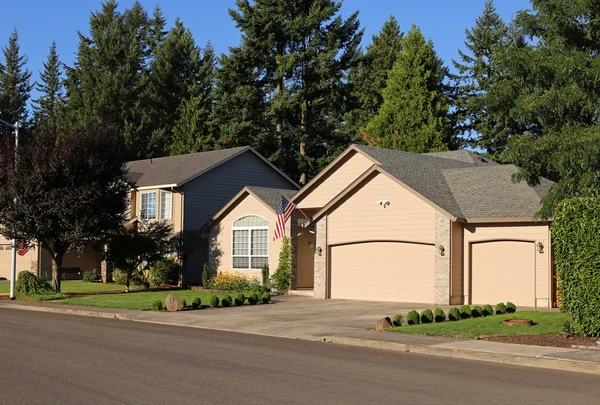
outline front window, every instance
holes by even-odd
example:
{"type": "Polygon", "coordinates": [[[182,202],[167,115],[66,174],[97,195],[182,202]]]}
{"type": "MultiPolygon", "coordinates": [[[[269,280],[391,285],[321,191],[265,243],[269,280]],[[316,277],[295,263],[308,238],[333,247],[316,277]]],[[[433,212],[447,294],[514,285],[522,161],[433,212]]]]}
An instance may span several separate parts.
{"type": "Polygon", "coordinates": [[[172,192],[162,191],[161,194],[161,220],[171,220],[172,218],[172,192]]]}
{"type": "Polygon", "coordinates": [[[141,207],[140,214],[141,218],[145,220],[149,220],[156,219],[156,192],[150,192],[146,193],[141,193],[141,207]]]}
{"type": "Polygon", "coordinates": [[[268,247],[269,243],[268,238],[269,231],[268,226],[268,222],[265,218],[253,215],[249,215],[238,219],[233,222],[232,249],[232,265],[233,269],[254,269],[258,270],[268,263],[268,247]]]}

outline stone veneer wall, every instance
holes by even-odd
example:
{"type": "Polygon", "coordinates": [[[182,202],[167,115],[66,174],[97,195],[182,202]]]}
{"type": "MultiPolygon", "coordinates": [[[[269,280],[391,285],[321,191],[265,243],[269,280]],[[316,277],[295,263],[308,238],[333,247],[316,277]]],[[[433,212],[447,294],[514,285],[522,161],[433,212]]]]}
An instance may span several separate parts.
{"type": "Polygon", "coordinates": [[[328,254],[327,241],[327,216],[323,216],[315,225],[316,237],[314,267],[314,298],[324,299],[327,298],[327,293],[328,289],[327,282],[327,263],[328,259],[327,254],[328,254]],[[317,252],[319,246],[321,249],[321,256],[317,252]]]}
{"type": "Polygon", "coordinates": [[[451,267],[451,220],[441,213],[436,211],[435,218],[435,304],[450,304],[451,267]],[[442,257],[439,247],[444,246],[444,254],[442,257]]]}

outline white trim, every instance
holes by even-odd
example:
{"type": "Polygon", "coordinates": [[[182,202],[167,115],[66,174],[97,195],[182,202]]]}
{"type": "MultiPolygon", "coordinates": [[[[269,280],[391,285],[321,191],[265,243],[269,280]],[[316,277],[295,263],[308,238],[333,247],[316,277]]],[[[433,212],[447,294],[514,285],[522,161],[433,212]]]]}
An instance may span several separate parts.
{"type": "Polygon", "coordinates": [[[131,190],[135,190],[140,191],[153,189],[166,188],[170,188],[177,187],[177,184],[166,184],[162,185],[158,185],[138,187],[135,187],[131,190]]]}
{"type": "Polygon", "coordinates": [[[264,219],[269,224],[268,219],[260,215],[254,214],[245,214],[232,220],[231,233],[231,250],[230,254],[231,258],[231,269],[237,271],[253,270],[252,271],[260,270],[263,268],[252,268],[252,258],[255,257],[266,258],[268,264],[270,251],[269,232],[269,225],[265,226],[247,226],[239,227],[232,225],[238,220],[243,218],[252,216],[264,219]],[[252,230],[267,230],[266,247],[267,250],[266,255],[252,255],[252,230]],[[248,244],[247,248],[248,253],[245,255],[233,255],[234,247],[234,231],[248,231],[248,244]],[[234,267],[233,258],[236,257],[244,257],[248,258],[248,268],[238,268],[234,267]]]}

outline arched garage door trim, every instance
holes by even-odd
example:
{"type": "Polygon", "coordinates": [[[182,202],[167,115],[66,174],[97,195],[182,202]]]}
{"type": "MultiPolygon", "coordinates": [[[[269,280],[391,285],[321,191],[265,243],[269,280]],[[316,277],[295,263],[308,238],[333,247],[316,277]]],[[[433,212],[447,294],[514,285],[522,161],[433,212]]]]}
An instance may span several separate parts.
{"type": "MultiPolygon", "coordinates": [[[[536,240],[523,238],[490,238],[474,241],[469,243],[469,283],[468,288],[469,300],[469,304],[474,304],[473,297],[473,247],[476,245],[480,245],[499,242],[509,242],[530,243],[533,254],[533,273],[532,288],[533,300],[534,306],[536,301],[536,279],[537,275],[536,264],[537,257],[536,256],[536,240]]],[[[494,302],[489,304],[495,304],[494,302]]]]}

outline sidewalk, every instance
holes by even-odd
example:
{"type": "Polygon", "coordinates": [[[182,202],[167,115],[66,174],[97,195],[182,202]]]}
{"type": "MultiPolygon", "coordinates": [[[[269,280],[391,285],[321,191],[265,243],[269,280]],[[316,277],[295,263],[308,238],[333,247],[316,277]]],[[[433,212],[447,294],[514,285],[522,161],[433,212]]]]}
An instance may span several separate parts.
{"type": "Polygon", "coordinates": [[[295,298],[282,300],[280,304],[265,306],[249,306],[238,308],[207,309],[199,311],[184,311],[175,313],[113,309],[42,303],[34,303],[15,301],[0,301],[0,309],[5,308],[69,314],[178,326],[200,328],[287,338],[292,338],[440,356],[560,370],[600,374],[600,351],[585,350],[525,345],[476,340],[464,340],[447,338],[379,332],[367,329],[366,324],[374,324],[375,317],[359,323],[345,322],[340,318],[335,321],[326,316],[324,321],[319,318],[319,309],[331,308],[330,312],[336,315],[339,310],[335,302],[323,304],[309,298],[299,299],[295,298]]]}

